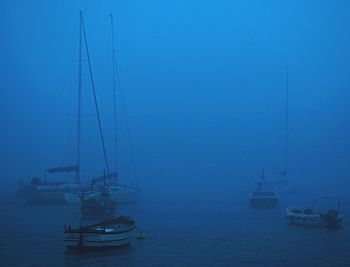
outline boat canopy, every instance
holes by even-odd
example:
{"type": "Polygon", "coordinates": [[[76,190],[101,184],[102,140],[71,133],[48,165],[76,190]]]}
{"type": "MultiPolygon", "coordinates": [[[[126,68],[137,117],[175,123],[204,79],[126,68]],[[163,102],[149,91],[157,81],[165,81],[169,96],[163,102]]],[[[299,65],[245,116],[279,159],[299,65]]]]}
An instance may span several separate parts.
{"type": "Polygon", "coordinates": [[[70,166],[57,167],[53,168],[47,169],[47,172],[52,174],[53,173],[57,173],[68,172],[66,173],[75,172],[79,172],[80,170],[80,169],[79,165],[72,165],[70,166]]]}
{"type": "Polygon", "coordinates": [[[92,178],[91,182],[93,183],[97,183],[102,182],[106,179],[114,178],[118,177],[118,174],[116,170],[115,172],[113,172],[106,174],[105,175],[93,178],[92,178]]]}

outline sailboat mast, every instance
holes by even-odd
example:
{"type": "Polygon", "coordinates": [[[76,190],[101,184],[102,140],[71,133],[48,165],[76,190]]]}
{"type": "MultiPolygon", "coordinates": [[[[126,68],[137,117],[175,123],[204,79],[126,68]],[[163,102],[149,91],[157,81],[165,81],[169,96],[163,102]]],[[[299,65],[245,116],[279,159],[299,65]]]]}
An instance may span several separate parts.
{"type": "Polygon", "coordinates": [[[99,130],[102,146],[104,158],[105,163],[108,174],[110,171],[108,160],[105,143],[104,137],[102,129],[102,124],[99,110],[98,106],[96,93],[94,79],[93,80],[92,68],[91,63],[89,50],[87,40],[86,32],[84,24],[84,21],[82,21],[82,31],[84,39],[85,46],[88,64],[91,83],[93,94],[93,96],[95,107],[97,118],[99,130]]]}
{"type": "Polygon", "coordinates": [[[111,28],[112,48],[112,67],[113,75],[112,73],[113,81],[113,102],[114,122],[114,141],[115,149],[115,168],[118,173],[118,146],[117,125],[117,83],[118,79],[116,77],[118,70],[116,62],[115,40],[114,37],[114,26],[113,15],[111,12],[110,16],[111,20],[111,28]]]}
{"type": "Polygon", "coordinates": [[[284,171],[285,179],[287,182],[288,178],[288,138],[289,128],[288,130],[289,124],[289,65],[287,65],[286,82],[286,91],[285,116],[285,149],[284,154],[285,152],[284,159],[284,171]]]}
{"type": "Polygon", "coordinates": [[[80,152],[81,140],[80,142],[81,136],[81,104],[82,84],[82,40],[83,20],[83,14],[81,10],[80,13],[80,19],[79,40],[79,59],[78,80],[78,102],[77,109],[78,107],[77,114],[77,142],[76,161],[77,169],[75,177],[76,183],[80,183],[80,152]]]}

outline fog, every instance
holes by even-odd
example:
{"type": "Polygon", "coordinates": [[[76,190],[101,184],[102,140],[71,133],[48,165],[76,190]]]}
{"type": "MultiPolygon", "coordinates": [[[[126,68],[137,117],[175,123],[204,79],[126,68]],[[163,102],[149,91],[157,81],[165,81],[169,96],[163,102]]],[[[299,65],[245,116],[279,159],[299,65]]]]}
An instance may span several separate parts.
{"type": "MultiPolygon", "coordinates": [[[[4,1],[1,5],[1,85],[2,145],[1,154],[2,184],[10,188],[18,178],[26,179],[43,173],[46,168],[68,162],[67,153],[73,153],[77,79],[78,52],[79,10],[83,10],[104,131],[110,134],[113,130],[112,120],[111,34],[108,16],[111,11],[115,17],[116,38],[121,87],[124,97],[141,185],[146,190],[172,190],[179,188],[194,193],[214,187],[228,186],[240,190],[246,190],[263,169],[274,180],[282,167],[283,153],[286,68],[289,64],[290,107],[289,162],[290,179],[301,185],[333,194],[345,194],[349,183],[349,131],[348,116],[350,50],[349,13],[350,5],[345,1],[334,3],[330,1],[249,1],[237,3],[230,1],[65,1],[4,1]]],[[[82,130],[85,137],[84,154],[87,158],[94,157],[94,172],[102,170],[102,153],[94,153],[99,145],[86,61],[83,67],[84,126],[82,130]]],[[[112,135],[107,134],[108,152],[112,153],[112,135]]]]}
{"type": "MultiPolygon", "coordinates": [[[[314,198],[326,196],[340,197],[349,203],[350,145],[349,103],[350,91],[350,1],[223,1],[182,0],[178,1],[46,1],[40,0],[25,1],[16,0],[0,2],[0,117],[1,201],[5,206],[14,200],[18,179],[29,181],[33,177],[51,179],[45,170],[52,167],[76,164],[76,142],[79,48],[79,11],[83,12],[87,39],[108,159],[112,171],[115,167],[113,104],[112,37],[110,14],[114,16],[114,31],[118,68],[118,100],[117,104],[118,168],[120,181],[128,183],[136,182],[141,189],[142,202],[130,210],[147,228],[159,227],[166,232],[181,233],[189,236],[206,227],[202,222],[194,231],[189,223],[171,224],[162,215],[168,214],[170,219],[178,222],[176,213],[202,216],[200,208],[203,203],[236,203],[232,210],[248,220],[247,233],[263,234],[269,228],[265,224],[253,226],[254,214],[247,215],[245,208],[238,203],[246,203],[263,170],[268,180],[275,182],[280,179],[279,172],[283,170],[285,146],[287,67],[289,96],[288,167],[288,182],[297,188],[298,194],[282,200],[283,206],[295,203],[310,203],[314,198]],[[149,213],[164,223],[160,226],[148,218],[149,213]],[[135,161],[136,174],[133,170],[133,156],[135,161]]],[[[103,156],[89,73],[86,51],[83,46],[82,77],[81,148],[81,174],[83,183],[88,184],[91,178],[101,175],[106,168],[103,156]]],[[[225,208],[211,204],[208,213],[226,215],[225,208]]],[[[14,212],[28,214],[27,206],[15,206],[14,212]]],[[[44,218],[49,212],[36,210],[37,218],[44,218]]],[[[182,254],[176,266],[189,262],[182,254]]],[[[213,265],[204,259],[193,265],[213,265]]],[[[143,246],[136,245],[135,253],[141,253],[143,246]]],[[[142,256],[134,256],[133,260],[142,260],[142,256]]],[[[309,267],[314,262],[305,260],[309,267]]],[[[198,255],[207,254],[199,249],[198,255]]],[[[281,247],[280,255],[287,251],[281,247]]],[[[277,239],[284,236],[277,232],[277,239]]],[[[225,265],[225,260],[216,263],[225,265]]]]}

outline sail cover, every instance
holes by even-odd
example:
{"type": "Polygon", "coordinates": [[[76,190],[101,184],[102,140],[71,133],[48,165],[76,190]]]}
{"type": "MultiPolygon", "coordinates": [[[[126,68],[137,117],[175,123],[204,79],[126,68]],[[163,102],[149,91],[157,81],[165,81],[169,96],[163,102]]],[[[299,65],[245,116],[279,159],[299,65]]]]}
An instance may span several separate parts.
{"type": "Polygon", "coordinates": [[[106,180],[109,179],[118,177],[118,173],[116,171],[114,172],[113,172],[106,174],[105,175],[93,178],[92,178],[91,182],[93,183],[97,183],[102,182],[106,179],[106,180]]]}
{"type": "Polygon", "coordinates": [[[80,169],[78,165],[71,165],[73,166],[68,166],[58,167],[47,169],[47,172],[50,173],[57,173],[68,172],[66,173],[75,172],[79,172],[80,169]]]}

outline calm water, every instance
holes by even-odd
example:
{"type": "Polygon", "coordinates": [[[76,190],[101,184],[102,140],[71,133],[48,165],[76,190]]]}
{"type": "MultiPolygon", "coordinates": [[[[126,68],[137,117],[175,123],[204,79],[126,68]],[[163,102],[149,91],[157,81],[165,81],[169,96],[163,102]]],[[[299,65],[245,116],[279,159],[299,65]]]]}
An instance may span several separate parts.
{"type": "MultiPolygon", "coordinates": [[[[78,207],[70,206],[31,206],[17,201],[11,197],[1,200],[1,219],[0,236],[1,266],[248,266],[350,266],[350,224],[345,220],[343,230],[312,229],[288,225],[283,218],[286,199],[282,199],[281,209],[271,211],[256,211],[248,208],[246,193],[199,194],[195,195],[185,194],[181,197],[173,198],[176,193],[159,195],[142,192],[137,203],[120,207],[118,212],[134,217],[139,227],[143,229],[147,236],[146,240],[133,239],[131,245],[127,247],[108,251],[79,253],[66,251],[63,242],[63,224],[78,225],[81,220],[78,207]]],[[[349,202],[344,202],[343,214],[350,219],[349,202]]]]}

